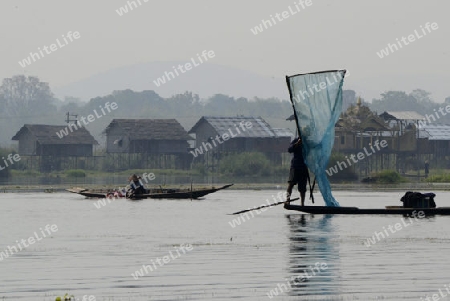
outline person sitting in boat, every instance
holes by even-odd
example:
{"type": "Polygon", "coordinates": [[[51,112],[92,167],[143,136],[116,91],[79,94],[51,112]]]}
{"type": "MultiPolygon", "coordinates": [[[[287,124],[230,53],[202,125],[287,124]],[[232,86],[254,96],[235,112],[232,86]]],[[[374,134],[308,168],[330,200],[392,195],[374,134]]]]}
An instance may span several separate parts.
{"type": "Polygon", "coordinates": [[[114,195],[118,197],[119,198],[125,197],[126,195],[126,188],[121,188],[117,189],[114,193],[114,195]]]}
{"type": "Polygon", "coordinates": [[[140,179],[142,179],[139,177],[135,174],[134,174],[129,178],[130,184],[130,186],[133,191],[134,194],[143,194],[145,193],[145,189],[143,184],[140,179]]]}
{"type": "Polygon", "coordinates": [[[308,176],[308,170],[306,165],[304,161],[302,150],[302,141],[300,137],[296,137],[290,144],[288,151],[289,153],[293,153],[293,157],[291,161],[290,173],[289,174],[286,202],[290,202],[290,199],[292,192],[293,187],[297,184],[300,195],[301,201],[301,205],[304,206],[305,197],[306,191],[306,187],[308,176]]]}

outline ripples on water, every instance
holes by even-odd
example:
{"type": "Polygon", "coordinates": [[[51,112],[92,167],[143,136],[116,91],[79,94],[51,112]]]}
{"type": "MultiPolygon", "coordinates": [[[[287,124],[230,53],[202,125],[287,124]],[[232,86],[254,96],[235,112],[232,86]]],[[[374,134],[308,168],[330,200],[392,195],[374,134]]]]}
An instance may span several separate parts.
{"type": "MultiPolygon", "coordinates": [[[[367,238],[395,223],[401,222],[402,216],[341,216],[305,215],[275,207],[253,217],[234,228],[228,223],[237,217],[225,214],[265,203],[280,191],[238,191],[228,190],[207,196],[205,200],[148,200],[135,202],[123,200],[115,201],[98,210],[92,202],[77,195],[65,193],[0,194],[0,252],[15,244],[16,240],[28,238],[47,224],[57,224],[58,231],[12,256],[0,261],[0,300],[54,300],[56,296],[70,293],[82,300],[82,295],[93,295],[98,300],[270,300],[267,293],[276,288],[284,288],[283,292],[271,300],[420,300],[450,286],[448,257],[450,253],[449,235],[450,217],[440,216],[414,221],[408,226],[369,247],[365,245],[367,238]],[[160,257],[167,255],[182,243],[192,244],[193,250],[135,280],[131,274],[160,257]],[[305,281],[288,281],[310,272],[316,263],[325,263],[327,267],[305,281]]],[[[363,193],[342,191],[334,193],[342,205],[375,208],[399,204],[399,193],[363,193]]],[[[449,192],[437,192],[437,206],[448,206],[449,192]]],[[[318,198],[317,204],[324,202],[318,198]]]]}

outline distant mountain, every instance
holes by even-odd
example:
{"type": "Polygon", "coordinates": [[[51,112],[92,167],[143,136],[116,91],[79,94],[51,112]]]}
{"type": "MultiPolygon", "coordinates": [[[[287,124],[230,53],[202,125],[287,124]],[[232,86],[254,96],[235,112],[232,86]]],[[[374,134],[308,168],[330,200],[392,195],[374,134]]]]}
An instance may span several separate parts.
{"type": "Polygon", "coordinates": [[[260,76],[250,72],[229,67],[207,63],[201,64],[183,73],[177,70],[179,75],[175,73],[173,67],[187,62],[153,62],[117,68],[108,71],[62,87],[57,87],[52,89],[56,96],[62,100],[66,96],[78,97],[85,101],[94,97],[107,95],[116,90],[130,89],[136,91],[153,90],[163,97],[169,97],[175,94],[191,91],[197,94],[202,98],[207,98],[215,94],[224,94],[236,97],[243,97],[252,98],[256,96],[263,98],[276,97],[282,99],[288,99],[288,93],[284,78],[271,78],[260,76]],[[159,82],[159,86],[153,82],[164,76],[165,83],[159,82]],[[172,72],[175,77],[167,80],[166,73],[172,72]]]}

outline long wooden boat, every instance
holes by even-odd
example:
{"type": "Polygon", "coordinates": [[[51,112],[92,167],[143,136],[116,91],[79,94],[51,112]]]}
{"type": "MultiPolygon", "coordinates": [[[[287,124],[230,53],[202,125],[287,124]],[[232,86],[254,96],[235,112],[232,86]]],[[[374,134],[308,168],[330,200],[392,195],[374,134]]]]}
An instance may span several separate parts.
{"type": "Polygon", "coordinates": [[[425,216],[434,215],[450,215],[450,207],[426,208],[407,208],[400,206],[388,206],[384,209],[381,208],[377,209],[362,209],[355,207],[339,207],[317,206],[305,206],[289,204],[285,204],[284,207],[285,209],[303,212],[313,214],[339,214],[368,215],[391,215],[395,214],[406,215],[411,215],[418,214],[421,210],[425,216]]]}
{"type": "MultiPolygon", "coordinates": [[[[145,199],[149,198],[154,199],[197,199],[203,197],[207,195],[227,188],[234,184],[228,184],[217,188],[193,189],[147,189],[145,194],[141,194],[137,195],[131,197],[131,199],[145,199]]],[[[90,190],[79,188],[73,188],[71,189],[66,189],[67,191],[78,194],[82,195],[89,198],[107,198],[112,192],[107,192],[90,190]]],[[[122,197],[125,198],[125,196],[122,197]]]]}
{"type": "Polygon", "coordinates": [[[137,195],[133,198],[138,199],[148,198],[157,199],[197,199],[207,195],[227,188],[234,184],[228,184],[217,188],[202,189],[194,190],[196,189],[191,190],[189,189],[177,191],[169,191],[158,193],[152,193],[137,195]]]}

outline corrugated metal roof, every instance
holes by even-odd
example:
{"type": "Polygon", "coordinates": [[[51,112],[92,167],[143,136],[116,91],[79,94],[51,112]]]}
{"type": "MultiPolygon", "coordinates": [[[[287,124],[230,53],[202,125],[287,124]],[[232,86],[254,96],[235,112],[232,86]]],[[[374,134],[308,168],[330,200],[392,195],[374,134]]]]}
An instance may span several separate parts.
{"type": "Polygon", "coordinates": [[[210,117],[204,116],[197,122],[189,132],[190,133],[194,133],[196,129],[202,122],[206,122],[210,124],[215,130],[219,135],[232,132],[240,137],[265,138],[274,138],[278,136],[266,121],[260,117],[210,117]],[[249,121],[252,127],[247,127],[247,126],[249,121]]]}
{"type": "Polygon", "coordinates": [[[396,119],[401,120],[421,120],[425,119],[425,117],[414,111],[387,111],[382,114],[380,114],[380,116],[386,113],[390,115],[396,119]]]}
{"type": "Polygon", "coordinates": [[[178,121],[174,119],[113,119],[104,132],[108,134],[110,129],[118,125],[132,140],[192,140],[192,139],[178,121]]]}
{"type": "Polygon", "coordinates": [[[425,136],[426,138],[427,136],[430,141],[433,140],[446,141],[450,140],[450,125],[444,125],[426,124],[428,125],[423,125],[419,126],[420,132],[419,130],[419,135],[421,138],[425,136]]]}
{"type": "Polygon", "coordinates": [[[274,128],[271,130],[273,130],[277,137],[288,137],[292,139],[293,139],[295,135],[294,134],[289,128],[274,128]]]}

